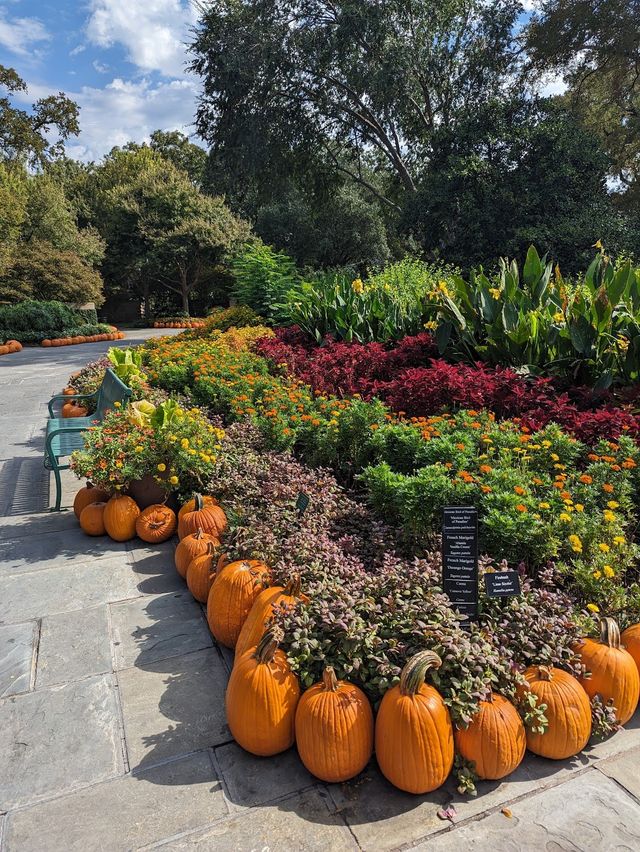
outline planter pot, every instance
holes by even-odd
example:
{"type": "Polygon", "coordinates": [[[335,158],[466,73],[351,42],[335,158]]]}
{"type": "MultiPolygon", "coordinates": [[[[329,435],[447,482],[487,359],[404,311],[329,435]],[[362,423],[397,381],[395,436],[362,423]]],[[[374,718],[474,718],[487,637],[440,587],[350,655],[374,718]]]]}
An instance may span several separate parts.
{"type": "Polygon", "coordinates": [[[125,493],[134,499],[140,509],[144,509],[151,505],[166,502],[167,506],[175,511],[179,510],[179,503],[175,492],[170,492],[167,497],[167,492],[157,484],[153,475],[147,474],[141,479],[132,481],[127,489],[125,493]]]}

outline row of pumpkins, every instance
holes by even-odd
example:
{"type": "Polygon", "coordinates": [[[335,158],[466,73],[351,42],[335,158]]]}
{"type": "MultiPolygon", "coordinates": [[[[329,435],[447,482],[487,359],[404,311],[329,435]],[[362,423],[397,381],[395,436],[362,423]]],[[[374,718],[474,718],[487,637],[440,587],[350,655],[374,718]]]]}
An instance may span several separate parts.
{"type": "Polygon", "coordinates": [[[513,703],[497,693],[480,703],[480,709],[466,730],[454,730],[448,709],[438,691],[424,680],[429,671],[442,665],[437,653],[425,649],[407,661],[398,684],[385,693],[375,719],[368,698],[356,684],[337,680],[332,667],[326,666],[322,681],[303,692],[280,646],[278,629],[269,625],[274,608],[306,600],[295,577],[287,587],[271,586],[268,566],[257,560],[227,562],[220,542],[228,521],[216,498],[197,495],[180,508],[178,515],[162,504],[140,510],[131,498],[119,495],[111,497],[90,486],[80,491],[74,505],[83,529],[92,535],[105,533],[120,541],[138,536],[145,541],[155,543],[169,539],[177,529],[180,540],[175,552],[175,565],[196,600],[207,604],[207,620],[216,641],[235,650],[235,661],[226,692],[227,722],[236,742],[249,752],[263,757],[277,754],[296,744],[304,766],[319,779],[332,783],[348,780],[363,770],[375,752],[379,768],[390,782],[402,790],[421,795],[443,785],[453,767],[454,749],[473,764],[480,779],[499,780],[516,770],[526,750],[550,759],[566,759],[580,752],[590,740],[592,723],[590,699],[597,694],[616,707],[620,724],[626,723],[636,710],[640,695],[640,624],[629,628],[621,635],[614,619],[602,618],[600,640],[583,639],[578,651],[590,676],[579,680],[560,668],[536,665],[523,672],[528,687],[546,707],[548,727],[542,735],[526,729],[513,703]]]}
{"type": "Polygon", "coordinates": [[[21,343],[18,340],[10,339],[0,346],[0,356],[13,353],[20,352],[23,348],[21,343]]]}
{"type": "Polygon", "coordinates": [[[41,341],[41,346],[46,347],[55,347],[105,341],[111,341],[120,340],[125,338],[124,332],[120,332],[112,325],[113,332],[107,333],[101,333],[87,336],[83,335],[50,339],[46,338],[41,341]]]}
{"type": "Polygon", "coordinates": [[[153,328],[167,328],[190,329],[195,329],[204,328],[205,324],[204,320],[156,320],[153,324],[153,328]]]}

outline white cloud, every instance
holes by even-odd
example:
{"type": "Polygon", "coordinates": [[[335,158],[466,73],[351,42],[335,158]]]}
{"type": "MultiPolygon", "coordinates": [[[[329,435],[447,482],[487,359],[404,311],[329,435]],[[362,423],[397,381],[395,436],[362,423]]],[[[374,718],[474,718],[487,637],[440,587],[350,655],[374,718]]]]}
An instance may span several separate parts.
{"type": "Polygon", "coordinates": [[[99,73],[107,73],[109,70],[109,65],[102,63],[97,60],[93,60],[92,65],[95,70],[99,73]]]}
{"type": "Polygon", "coordinates": [[[69,57],[74,57],[78,55],[86,50],[86,45],[82,44],[79,44],[69,52],[69,57]]]}
{"type": "Polygon", "coordinates": [[[36,46],[50,40],[51,36],[42,22],[36,18],[26,17],[12,18],[8,16],[5,9],[0,8],[0,45],[19,56],[27,56],[38,52],[36,46]]]}
{"type": "Polygon", "coordinates": [[[99,47],[111,47],[117,43],[124,46],[129,60],[145,72],[158,71],[169,77],[184,76],[186,55],[185,44],[189,39],[189,28],[197,19],[197,10],[188,0],[147,0],[136,2],[132,0],[91,0],[91,11],[86,30],[89,40],[99,47]]]}
{"type": "MultiPolygon", "coordinates": [[[[77,92],[68,91],[68,96],[79,104],[81,133],[78,138],[70,140],[66,147],[69,156],[85,161],[98,160],[115,145],[121,146],[130,141],[143,142],[149,139],[151,132],[157,129],[180,130],[190,136],[193,132],[193,119],[198,86],[194,80],[177,80],[155,83],[147,79],[133,82],[115,78],[105,88],[83,87],[77,92]]],[[[40,87],[30,87],[30,91],[39,94],[40,87]]]]}

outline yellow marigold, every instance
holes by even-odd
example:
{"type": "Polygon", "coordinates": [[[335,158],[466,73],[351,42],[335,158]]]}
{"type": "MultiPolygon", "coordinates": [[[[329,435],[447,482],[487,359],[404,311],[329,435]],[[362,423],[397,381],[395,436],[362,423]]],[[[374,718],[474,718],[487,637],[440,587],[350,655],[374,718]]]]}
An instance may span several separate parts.
{"type": "Polygon", "coordinates": [[[559,516],[559,520],[564,523],[569,523],[571,522],[571,518],[569,514],[565,513],[561,513],[559,516]]]}
{"type": "Polygon", "coordinates": [[[608,501],[607,504],[608,508],[613,510],[619,508],[619,503],[616,501],[611,500],[613,501],[608,501]]]}
{"type": "Polygon", "coordinates": [[[601,552],[606,553],[610,551],[610,546],[606,543],[600,543],[599,542],[598,547],[601,552]]]}
{"type": "Polygon", "coordinates": [[[625,537],[621,535],[613,537],[613,543],[617,545],[621,545],[625,543],[625,537]]]}
{"type": "Polygon", "coordinates": [[[599,607],[596,604],[590,603],[587,606],[587,608],[590,612],[595,613],[599,613],[600,611],[599,607]]]}
{"type": "Polygon", "coordinates": [[[179,482],[179,480],[177,476],[174,475],[169,478],[169,482],[173,485],[177,485],[179,482]]]}
{"type": "Polygon", "coordinates": [[[616,517],[614,512],[613,512],[609,510],[604,510],[603,515],[605,521],[609,523],[610,523],[614,522],[616,517]]]}
{"type": "Polygon", "coordinates": [[[568,537],[568,540],[573,551],[578,553],[582,552],[583,546],[580,537],[577,535],[573,534],[568,537]]]}
{"type": "Polygon", "coordinates": [[[550,508],[550,504],[547,502],[540,502],[539,504],[539,508],[545,510],[550,508]]]}
{"type": "Polygon", "coordinates": [[[592,573],[593,578],[597,580],[601,579],[602,575],[601,571],[597,570],[592,573]]]}
{"type": "Polygon", "coordinates": [[[579,512],[583,512],[584,510],[584,505],[579,503],[576,503],[575,506],[576,511],[579,512]]]}
{"type": "Polygon", "coordinates": [[[605,565],[603,569],[605,576],[609,578],[613,578],[615,576],[615,572],[611,565],[607,564],[608,565],[605,565]]]}
{"type": "Polygon", "coordinates": [[[157,469],[159,472],[163,472],[166,471],[166,466],[164,463],[161,463],[157,464],[157,469]]]}

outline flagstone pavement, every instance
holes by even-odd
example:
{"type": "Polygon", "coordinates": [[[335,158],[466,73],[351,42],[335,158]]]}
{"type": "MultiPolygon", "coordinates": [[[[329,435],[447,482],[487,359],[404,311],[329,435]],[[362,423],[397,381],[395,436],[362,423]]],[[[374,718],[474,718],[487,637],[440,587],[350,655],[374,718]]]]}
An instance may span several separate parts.
{"type": "MultiPolygon", "coordinates": [[[[224,692],[232,659],[212,641],[201,606],[193,602],[173,567],[172,544],[150,547],[90,539],[80,532],[72,512],[49,513],[49,478],[41,464],[47,399],[62,388],[69,373],[106,351],[107,343],[55,349],[28,349],[0,360],[0,848],[8,852],[143,849],[284,852],[291,850],[502,850],[636,850],[640,848],[640,713],[623,731],[571,761],[551,762],[530,756],[505,783],[482,783],[477,798],[460,797],[451,782],[431,795],[415,797],[398,792],[382,778],[374,763],[359,777],[344,785],[320,784],[305,771],[293,750],[274,759],[256,759],[235,746],[225,723],[224,692]],[[453,824],[439,820],[437,810],[452,803],[456,811],[453,824]]],[[[154,332],[130,332],[121,345],[140,341],[154,332]]],[[[67,476],[64,505],[69,505],[77,483],[67,476]]]]}

